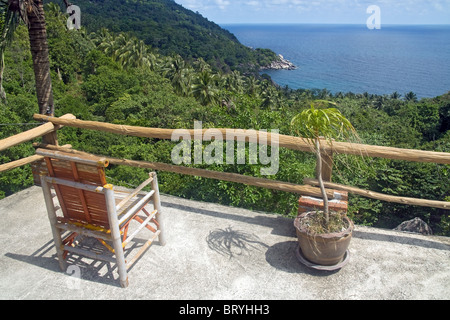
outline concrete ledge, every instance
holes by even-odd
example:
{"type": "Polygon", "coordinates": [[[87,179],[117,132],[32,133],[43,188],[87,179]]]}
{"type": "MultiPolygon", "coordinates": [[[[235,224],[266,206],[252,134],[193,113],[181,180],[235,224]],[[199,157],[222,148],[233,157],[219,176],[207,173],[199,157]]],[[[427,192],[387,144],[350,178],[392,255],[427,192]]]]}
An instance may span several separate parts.
{"type": "MultiPolygon", "coordinates": [[[[147,251],[129,272],[130,287],[121,289],[117,280],[117,270],[104,262],[72,256],[69,264],[75,266],[66,273],[59,271],[41,189],[37,187],[32,187],[0,201],[0,299],[124,299],[161,299],[165,300],[182,299],[194,300],[215,299],[237,300],[270,299],[280,300],[303,299],[393,299],[406,300],[411,299],[448,300],[450,296],[450,239],[445,237],[427,236],[357,226],[350,247],[351,257],[349,263],[339,271],[325,273],[307,268],[297,260],[295,252],[297,245],[293,220],[275,215],[162,195],[162,205],[166,216],[167,236],[167,246],[159,246],[157,242],[147,251]]],[[[130,251],[142,245],[138,238],[132,242],[130,251]]]]}

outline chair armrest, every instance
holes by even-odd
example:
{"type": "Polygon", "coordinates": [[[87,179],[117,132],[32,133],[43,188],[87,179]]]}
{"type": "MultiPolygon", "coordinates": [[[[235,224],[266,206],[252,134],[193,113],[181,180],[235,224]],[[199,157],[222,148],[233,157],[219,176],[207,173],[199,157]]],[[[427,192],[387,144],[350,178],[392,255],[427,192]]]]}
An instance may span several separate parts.
{"type": "Polygon", "coordinates": [[[155,190],[151,190],[150,192],[146,194],[143,198],[124,214],[119,221],[119,227],[131,217],[133,216],[143,208],[149,201],[151,197],[155,194],[155,190]]]}
{"type": "Polygon", "coordinates": [[[123,199],[122,199],[120,203],[116,205],[116,210],[119,211],[128,201],[134,197],[146,186],[153,181],[153,177],[151,173],[150,175],[150,178],[145,181],[129,194],[123,199]]]}

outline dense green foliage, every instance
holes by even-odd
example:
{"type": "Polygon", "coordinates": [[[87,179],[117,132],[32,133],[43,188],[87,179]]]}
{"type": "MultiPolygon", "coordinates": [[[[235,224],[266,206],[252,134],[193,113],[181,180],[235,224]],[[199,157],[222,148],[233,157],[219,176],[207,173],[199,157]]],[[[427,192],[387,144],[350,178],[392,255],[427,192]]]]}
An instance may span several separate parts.
{"type": "MultiPolygon", "coordinates": [[[[289,121],[314,99],[326,99],[336,102],[340,111],[353,123],[363,143],[450,152],[450,93],[431,99],[417,100],[413,94],[407,93],[403,99],[398,93],[382,96],[367,94],[339,93],[334,95],[326,90],[294,90],[279,88],[263,78],[244,76],[238,71],[224,73],[214,68],[203,59],[184,59],[177,55],[164,55],[129,35],[103,30],[90,34],[86,30],[67,31],[65,27],[66,16],[52,6],[46,8],[56,117],[70,112],[80,119],[160,128],[193,128],[194,120],[203,121],[203,128],[218,127],[252,129],[277,129],[283,134],[292,134],[289,121]]],[[[450,169],[449,165],[427,164],[354,156],[335,156],[336,163],[333,181],[389,194],[439,200],[450,199],[450,169]]],[[[239,184],[168,173],[159,172],[161,192],[178,196],[271,212],[293,217],[297,211],[298,196],[239,184]]],[[[34,86],[34,80],[26,28],[22,26],[17,31],[15,39],[5,55],[4,87],[8,98],[0,104],[1,139],[31,128],[32,114],[38,112],[34,86]]],[[[66,127],[58,131],[59,144],[71,143],[75,149],[121,158],[171,163],[171,152],[176,143],[172,141],[121,136],[66,127]]],[[[429,223],[436,233],[450,235],[450,222],[448,211],[395,204],[350,196],[350,216],[359,224],[393,228],[401,222],[417,216],[429,223]]],[[[295,152],[281,147],[279,173],[266,178],[299,183],[306,177],[314,177],[315,158],[312,153],[295,152]]],[[[32,185],[31,169],[26,166],[0,174],[0,198],[32,185]]],[[[128,186],[136,186],[146,177],[146,170],[112,165],[107,173],[113,183],[128,186]]],[[[264,164],[255,165],[219,164],[191,166],[261,177],[260,169],[264,164]]],[[[30,144],[23,144],[0,153],[0,162],[4,163],[31,155],[34,151],[30,144]]]]}
{"type": "Polygon", "coordinates": [[[138,38],[159,51],[162,55],[171,55],[176,54],[191,62],[201,57],[215,69],[226,71],[237,69],[251,72],[257,71],[259,67],[269,65],[276,57],[275,53],[267,49],[261,49],[253,50],[241,44],[234,35],[216,24],[208,20],[199,14],[186,9],[172,0],[128,0],[124,1],[110,0],[78,0],[73,3],[80,7],[82,14],[82,25],[90,32],[98,32],[104,28],[116,33],[121,32],[129,34],[138,38]]]}

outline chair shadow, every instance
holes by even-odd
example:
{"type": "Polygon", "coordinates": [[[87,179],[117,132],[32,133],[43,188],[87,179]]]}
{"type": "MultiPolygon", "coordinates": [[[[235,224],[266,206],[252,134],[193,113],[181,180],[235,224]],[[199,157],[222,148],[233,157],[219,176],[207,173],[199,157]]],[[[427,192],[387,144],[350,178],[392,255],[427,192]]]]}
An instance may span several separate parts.
{"type": "MultiPolygon", "coordinates": [[[[37,250],[30,255],[17,254],[9,252],[5,253],[6,257],[19,261],[37,266],[58,273],[65,273],[70,278],[73,269],[68,267],[75,266],[79,268],[81,279],[98,283],[120,287],[118,276],[116,271],[117,267],[114,263],[82,256],[73,253],[69,253],[66,260],[67,270],[63,272],[60,268],[53,240],[50,240],[37,250]],[[48,254],[53,251],[51,255],[48,254]]],[[[88,249],[95,252],[112,255],[113,254],[101,247],[97,240],[86,238],[80,245],[82,249],[88,249]]],[[[137,250],[145,244],[145,240],[135,238],[124,250],[125,257],[129,256],[132,251],[137,250]]],[[[130,272],[136,264],[135,262],[127,271],[130,272]]]]}

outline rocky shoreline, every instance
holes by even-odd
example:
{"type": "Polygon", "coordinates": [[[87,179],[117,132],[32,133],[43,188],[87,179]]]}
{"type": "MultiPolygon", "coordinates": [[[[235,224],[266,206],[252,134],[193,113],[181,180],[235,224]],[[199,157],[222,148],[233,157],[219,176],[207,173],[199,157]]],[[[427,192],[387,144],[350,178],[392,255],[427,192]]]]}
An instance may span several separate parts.
{"type": "Polygon", "coordinates": [[[262,67],[261,70],[294,70],[298,68],[291,62],[286,59],[280,54],[278,55],[278,59],[274,61],[269,65],[262,67]]]}

